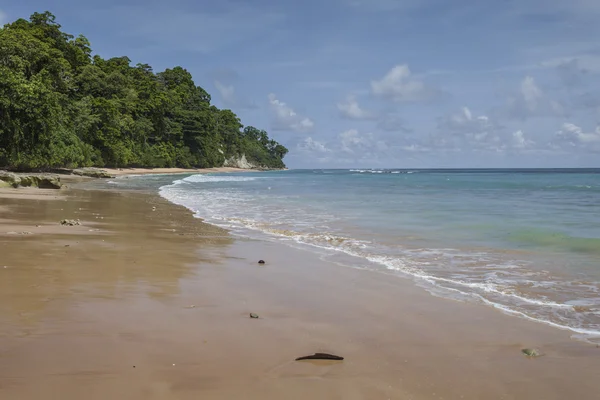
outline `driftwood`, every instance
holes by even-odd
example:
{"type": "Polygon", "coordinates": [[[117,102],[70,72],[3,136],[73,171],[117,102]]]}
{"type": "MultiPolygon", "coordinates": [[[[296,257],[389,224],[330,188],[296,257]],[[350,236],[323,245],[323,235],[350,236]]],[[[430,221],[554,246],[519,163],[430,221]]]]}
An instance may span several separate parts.
{"type": "Polygon", "coordinates": [[[345,359],[343,357],[325,353],[316,353],[313,355],[305,356],[297,358],[296,357],[296,361],[307,360],[336,360],[340,361],[345,359]]]}

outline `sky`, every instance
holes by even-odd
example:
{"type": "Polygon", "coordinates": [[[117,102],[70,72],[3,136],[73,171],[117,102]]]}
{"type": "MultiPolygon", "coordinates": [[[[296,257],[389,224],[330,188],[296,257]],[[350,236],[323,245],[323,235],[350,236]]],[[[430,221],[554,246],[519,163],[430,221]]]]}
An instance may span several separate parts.
{"type": "Polygon", "coordinates": [[[454,168],[501,167],[600,167],[600,0],[231,0],[131,0],[73,1],[0,0],[0,24],[48,10],[54,14],[65,32],[87,36],[95,53],[107,58],[127,55],[135,63],[149,63],[157,72],[180,65],[192,73],[196,84],[209,92],[216,107],[232,109],[244,123],[264,130],[291,150],[285,160],[289,168],[454,168]]]}

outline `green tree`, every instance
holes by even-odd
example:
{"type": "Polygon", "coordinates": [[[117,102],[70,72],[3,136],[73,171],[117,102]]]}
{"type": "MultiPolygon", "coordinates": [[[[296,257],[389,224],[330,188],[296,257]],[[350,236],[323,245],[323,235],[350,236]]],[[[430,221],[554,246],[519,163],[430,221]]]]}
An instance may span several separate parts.
{"type": "Polygon", "coordinates": [[[105,59],[92,53],[90,42],[84,35],[74,36],[63,32],[54,15],[47,11],[33,14],[29,20],[20,19],[0,29],[0,166],[21,169],[39,169],[61,166],[89,166],[206,167],[221,166],[228,159],[245,155],[249,161],[260,167],[282,168],[287,149],[268,137],[266,131],[244,126],[232,110],[221,110],[210,104],[212,98],[204,89],[196,85],[188,71],[180,66],[155,74],[149,64],[132,65],[127,56],[105,59]]]}

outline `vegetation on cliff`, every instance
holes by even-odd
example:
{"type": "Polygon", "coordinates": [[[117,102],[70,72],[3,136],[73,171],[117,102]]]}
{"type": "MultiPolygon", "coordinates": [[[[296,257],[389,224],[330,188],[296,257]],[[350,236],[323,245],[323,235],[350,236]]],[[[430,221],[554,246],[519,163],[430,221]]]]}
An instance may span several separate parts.
{"type": "Polygon", "coordinates": [[[210,104],[211,97],[205,90],[195,84],[190,73],[180,66],[156,74],[148,64],[131,65],[127,57],[104,59],[92,53],[89,41],[83,36],[74,37],[61,31],[52,13],[33,13],[29,21],[21,19],[0,28],[0,166],[17,169],[40,169],[54,167],[106,166],[111,167],[209,167],[222,166],[225,160],[245,156],[248,162],[260,167],[283,168],[283,158],[289,150],[269,137],[266,132],[250,126],[244,127],[234,112],[220,109],[210,104]]]}

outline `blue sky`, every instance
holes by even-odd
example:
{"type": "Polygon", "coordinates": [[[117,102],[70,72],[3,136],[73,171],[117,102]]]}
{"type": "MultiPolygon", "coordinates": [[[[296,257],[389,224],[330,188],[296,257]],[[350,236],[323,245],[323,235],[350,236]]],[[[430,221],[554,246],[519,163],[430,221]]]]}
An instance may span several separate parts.
{"type": "Polygon", "coordinates": [[[211,93],[215,106],[234,109],[245,124],[262,128],[291,150],[285,162],[292,168],[361,167],[373,168],[474,167],[600,167],[600,23],[600,0],[356,0],[152,1],[58,1],[0,1],[0,24],[49,9],[68,33],[87,35],[95,52],[106,58],[127,55],[135,62],[150,63],[157,72],[180,64],[193,74],[196,83],[211,93]]]}

